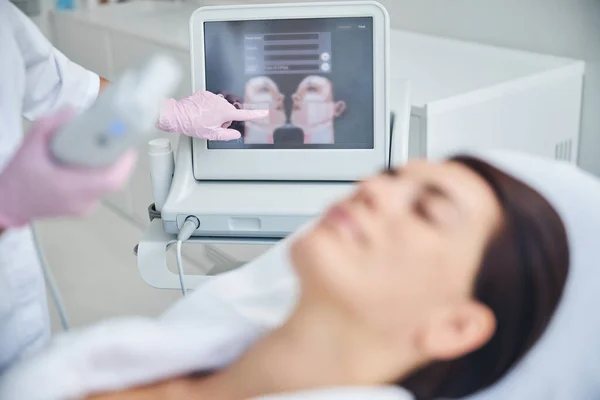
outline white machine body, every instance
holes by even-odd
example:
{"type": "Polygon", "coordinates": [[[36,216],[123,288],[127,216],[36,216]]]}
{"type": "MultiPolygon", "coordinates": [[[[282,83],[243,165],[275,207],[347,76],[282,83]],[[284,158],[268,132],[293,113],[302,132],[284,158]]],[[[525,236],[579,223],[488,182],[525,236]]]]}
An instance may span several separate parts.
{"type": "MultiPolygon", "coordinates": [[[[365,97],[353,98],[352,89],[360,86],[355,75],[328,98],[339,106],[340,102],[336,95],[343,95],[345,124],[338,125],[347,130],[336,131],[336,138],[356,134],[356,141],[349,143],[310,144],[306,133],[311,128],[304,126],[304,143],[284,144],[271,143],[255,144],[222,142],[217,144],[225,148],[211,148],[207,141],[182,137],[179,142],[174,176],[169,195],[161,211],[162,222],[165,233],[176,234],[187,217],[196,216],[201,223],[194,235],[200,238],[278,239],[286,236],[321,213],[328,205],[351,191],[355,182],[392,165],[406,160],[408,152],[408,127],[410,108],[408,81],[395,89],[396,110],[403,110],[394,116],[394,132],[391,131],[388,83],[389,71],[389,17],[378,2],[349,2],[207,7],[198,9],[191,18],[191,50],[193,91],[208,90],[214,92],[230,92],[226,83],[239,78],[238,89],[257,77],[257,73],[245,74],[243,63],[240,76],[234,61],[216,68],[205,56],[212,53],[206,48],[228,44],[205,41],[204,25],[216,22],[225,24],[225,30],[241,26],[237,32],[246,50],[255,48],[255,44],[248,45],[248,40],[259,38],[259,49],[284,49],[264,54],[264,60],[292,60],[283,68],[310,69],[307,65],[297,67],[299,58],[332,62],[332,69],[318,74],[307,71],[291,77],[283,73],[259,75],[257,82],[268,83],[257,92],[262,94],[277,81],[293,115],[286,121],[278,120],[283,129],[303,119],[293,112],[309,103],[296,104],[305,82],[312,79],[318,84],[329,79],[332,87],[347,77],[335,76],[336,71],[345,71],[336,64],[346,61],[344,50],[356,52],[355,43],[345,43],[345,33],[321,33],[320,46],[331,46],[330,52],[302,40],[319,37],[314,31],[326,25],[341,30],[354,30],[355,35],[364,34],[373,50],[371,75],[362,77],[365,97]],[[282,26],[294,21],[297,27],[292,34],[273,32],[265,21],[274,21],[275,26],[282,26]],[[363,26],[360,18],[370,21],[373,31],[362,33],[363,26]],[[223,88],[214,82],[217,73],[222,74],[223,88]],[[354,126],[369,121],[363,132],[354,126]],[[362,139],[371,141],[368,146],[358,142],[362,139]],[[299,30],[307,20],[307,31],[299,30]],[[295,50],[315,47],[307,52],[295,50]],[[327,19],[327,24],[313,21],[327,19]],[[317,51],[318,57],[308,54],[317,51]]],[[[331,102],[310,108],[302,115],[322,115],[331,102]]],[[[229,54],[235,53],[236,47],[223,50],[229,54]]],[[[272,115],[281,112],[275,107],[270,107],[272,115]]],[[[239,96],[248,96],[248,85],[239,96]]],[[[307,91],[324,90],[322,86],[307,91]]]]}
{"type": "Polygon", "coordinates": [[[173,94],[181,78],[181,67],[170,57],[163,55],[156,55],[138,70],[133,69],[128,71],[99,95],[99,97],[89,109],[77,117],[54,136],[51,145],[52,154],[58,161],[70,165],[95,168],[104,167],[112,164],[129,149],[137,145],[154,126],[158,118],[162,101],[173,94]]]}
{"type": "Polygon", "coordinates": [[[167,233],[176,234],[188,216],[196,216],[200,221],[200,226],[194,235],[210,237],[267,238],[283,238],[311,219],[320,214],[326,206],[349,192],[353,188],[353,183],[335,182],[250,182],[246,181],[232,182],[223,182],[197,181],[193,174],[193,165],[191,157],[192,147],[191,138],[180,138],[174,177],[169,196],[161,212],[163,227],[167,233]]]}

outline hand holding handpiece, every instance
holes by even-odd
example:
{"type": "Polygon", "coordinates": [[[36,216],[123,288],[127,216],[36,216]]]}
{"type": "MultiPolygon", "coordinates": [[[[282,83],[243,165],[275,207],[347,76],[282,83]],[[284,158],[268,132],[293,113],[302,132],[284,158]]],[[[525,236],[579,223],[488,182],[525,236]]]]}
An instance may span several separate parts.
{"type": "MultiPolygon", "coordinates": [[[[27,135],[22,145],[12,160],[0,175],[0,226],[6,228],[19,227],[39,219],[66,216],[81,216],[90,212],[101,197],[106,194],[117,190],[125,184],[135,164],[136,157],[135,152],[130,151],[120,157],[117,162],[105,168],[76,168],[58,163],[50,151],[50,145],[56,133],[76,116],[74,111],[66,109],[53,116],[38,121],[27,135]]],[[[79,134],[85,135],[86,131],[79,134]]]]}
{"type": "Polygon", "coordinates": [[[126,182],[134,166],[136,158],[134,148],[154,126],[159,114],[161,102],[175,90],[181,76],[180,69],[174,61],[168,57],[156,56],[141,69],[128,71],[116,82],[108,87],[87,111],[77,117],[72,111],[66,110],[36,123],[13,159],[0,175],[0,227],[8,228],[24,225],[35,219],[87,214],[101,197],[110,192],[120,189],[126,182]]]}
{"type": "Polygon", "coordinates": [[[162,107],[158,124],[158,128],[167,132],[175,132],[200,139],[225,141],[238,139],[242,136],[239,131],[230,128],[234,121],[248,121],[267,118],[269,114],[269,110],[248,110],[238,109],[221,95],[217,95],[207,91],[201,91],[179,101],[172,99],[166,100],[162,107]]]}
{"type": "Polygon", "coordinates": [[[53,155],[61,162],[68,165],[97,168],[109,166],[117,160],[125,151],[138,145],[156,125],[164,99],[171,95],[176,89],[181,77],[181,69],[175,61],[167,56],[157,55],[152,58],[141,68],[126,71],[117,81],[106,88],[89,110],[74,120],[53,139],[51,149],[53,155]]]}

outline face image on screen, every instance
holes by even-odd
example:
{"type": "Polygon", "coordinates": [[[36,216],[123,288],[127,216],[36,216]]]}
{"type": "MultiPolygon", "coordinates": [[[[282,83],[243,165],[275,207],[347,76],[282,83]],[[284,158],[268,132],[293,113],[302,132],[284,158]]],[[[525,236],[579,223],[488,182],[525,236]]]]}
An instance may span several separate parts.
{"type": "Polygon", "coordinates": [[[210,141],[208,149],[370,149],[374,148],[373,71],[373,18],[362,18],[346,18],[211,22],[205,23],[205,75],[207,91],[223,94],[237,108],[270,110],[269,117],[260,120],[233,123],[232,128],[241,132],[242,138],[226,142],[210,141]]]}

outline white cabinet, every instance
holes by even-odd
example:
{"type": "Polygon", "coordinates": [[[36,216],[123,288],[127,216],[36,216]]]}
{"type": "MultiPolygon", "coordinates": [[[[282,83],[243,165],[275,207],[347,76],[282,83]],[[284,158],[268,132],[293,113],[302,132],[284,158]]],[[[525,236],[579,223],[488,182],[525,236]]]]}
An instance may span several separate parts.
{"type": "Polygon", "coordinates": [[[581,61],[460,41],[401,31],[391,31],[392,89],[397,79],[410,79],[412,108],[410,129],[409,152],[412,157],[442,157],[467,148],[508,148],[572,162],[577,162],[585,63],[581,61]]]}

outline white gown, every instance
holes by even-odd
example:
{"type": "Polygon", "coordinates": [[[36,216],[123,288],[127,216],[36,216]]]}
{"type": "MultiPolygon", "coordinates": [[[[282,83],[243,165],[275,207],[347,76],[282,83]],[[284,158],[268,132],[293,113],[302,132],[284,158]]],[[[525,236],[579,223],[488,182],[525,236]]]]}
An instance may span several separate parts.
{"type": "MultiPolygon", "coordinates": [[[[37,28],[35,24],[7,0],[0,0],[0,171],[4,168],[20,145],[23,135],[22,119],[35,120],[43,115],[52,113],[67,104],[80,110],[89,106],[97,96],[99,88],[98,76],[69,61],[65,56],[56,50],[37,28]]],[[[44,281],[29,227],[5,231],[0,237],[0,374],[10,364],[21,356],[37,352],[47,344],[50,337],[50,328],[44,281]]]]}

